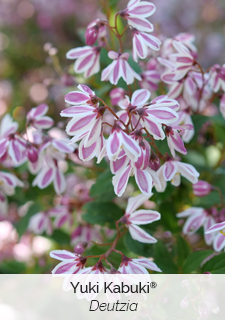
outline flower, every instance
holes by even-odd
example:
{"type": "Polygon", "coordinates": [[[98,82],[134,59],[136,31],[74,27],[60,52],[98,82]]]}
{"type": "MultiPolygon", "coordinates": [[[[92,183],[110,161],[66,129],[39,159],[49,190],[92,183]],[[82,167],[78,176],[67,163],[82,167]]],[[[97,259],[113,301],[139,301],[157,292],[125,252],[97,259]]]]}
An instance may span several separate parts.
{"type": "Polygon", "coordinates": [[[137,142],[129,135],[124,132],[120,126],[116,123],[113,128],[109,137],[106,142],[106,147],[107,155],[109,159],[115,161],[118,157],[121,152],[121,149],[124,149],[125,152],[128,157],[134,161],[136,161],[140,155],[141,151],[139,146],[137,142]]]}
{"type": "Polygon", "coordinates": [[[18,187],[22,187],[24,186],[23,182],[19,180],[16,176],[10,173],[6,172],[0,171],[0,216],[1,214],[5,215],[7,212],[7,200],[6,195],[12,196],[15,192],[15,189],[18,185],[18,187]]]}
{"type": "Polygon", "coordinates": [[[94,45],[97,39],[100,38],[105,37],[106,35],[106,28],[104,24],[100,19],[96,19],[87,26],[87,29],[85,33],[86,43],[89,46],[94,45]]]}
{"type": "Polygon", "coordinates": [[[216,252],[218,252],[222,250],[225,246],[225,221],[218,223],[209,226],[209,228],[205,230],[205,235],[211,236],[212,234],[217,233],[214,238],[213,243],[213,247],[216,252]]]}
{"type": "Polygon", "coordinates": [[[43,129],[47,129],[53,126],[54,122],[53,119],[45,115],[49,109],[47,105],[43,104],[42,104],[34,108],[33,108],[28,112],[26,117],[27,119],[27,123],[35,128],[39,130],[43,129]]]}
{"type": "Polygon", "coordinates": [[[162,272],[155,263],[150,260],[146,258],[132,259],[125,256],[123,256],[122,259],[122,261],[118,270],[121,274],[148,274],[148,271],[145,269],[147,269],[158,272],[162,272]]]}
{"type": "Polygon", "coordinates": [[[208,182],[201,180],[200,179],[197,183],[193,184],[193,192],[196,196],[201,197],[203,197],[207,195],[212,191],[212,187],[208,182]]]}
{"type": "Polygon", "coordinates": [[[83,274],[109,274],[109,270],[105,268],[101,261],[97,262],[93,267],[88,267],[78,271],[80,272],[78,273],[83,274]]]}
{"type": "Polygon", "coordinates": [[[129,57],[129,53],[125,53],[121,54],[113,51],[109,51],[108,55],[110,59],[114,60],[111,64],[102,71],[101,80],[102,81],[109,81],[113,84],[116,85],[119,79],[122,77],[127,84],[131,84],[133,83],[135,78],[139,80],[141,80],[141,76],[139,75],[132,69],[127,61],[129,57]]]}
{"type": "Polygon", "coordinates": [[[221,66],[217,64],[213,66],[212,66],[209,73],[209,84],[213,92],[218,92],[220,89],[224,91],[225,93],[225,63],[221,68],[221,66]]]}
{"type": "Polygon", "coordinates": [[[190,51],[187,47],[180,42],[173,40],[172,44],[177,51],[176,53],[171,53],[168,58],[168,60],[165,59],[160,57],[158,59],[159,62],[169,68],[169,70],[167,70],[162,74],[161,79],[165,82],[167,78],[170,81],[178,81],[184,78],[186,74],[190,71],[195,63],[195,60],[190,51]]]}
{"type": "Polygon", "coordinates": [[[141,153],[137,160],[131,161],[129,159],[125,154],[121,152],[118,157],[117,161],[111,161],[110,166],[111,170],[115,175],[112,180],[114,188],[114,192],[119,196],[123,194],[125,190],[130,176],[134,175],[137,184],[141,192],[146,195],[150,196],[152,189],[153,184],[161,184],[156,173],[150,169],[149,165],[150,153],[150,147],[148,142],[144,139],[140,139],[139,145],[141,153]]]}
{"type": "Polygon", "coordinates": [[[87,224],[83,225],[84,224],[80,225],[72,232],[71,237],[71,243],[72,245],[76,245],[78,243],[83,242],[88,243],[89,248],[91,244],[91,241],[102,243],[102,237],[99,231],[99,226],[95,226],[87,224]]]}
{"type": "MultiPolygon", "coordinates": [[[[199,228],[203,226],[204,227],[204,231],[208,230],[215,222],[215,220],[205,209],[197,207],[192,207],[190,208],[185,210],[181,212],[176,215],[179,219],[180,218],[188,217],[183,227],[183,233],[186,234],[190,235],[195,233],[199,228]]],[[[205,241],[207,245],[211,245],[213,241],[213,239],[212,235],[206,235],[205,233],[205,241]]]]}
{"type": "Polygon", "coordinates": [[[47,235],[51,235],[53,231],[52,224],[49,213],[47,212],[42,212],[42,211],[35,214],[31,217],[29,222],[28,229],[36,234],[41,234],[46,231],[47,235]]]}
{"type": "Polygon", "coordinates": [[[184,134],[185,130],[192,130],[193,128],[193,126],[189,124],[185,124],[187,125],[175,126],[166,126],[165,133],[166,131],[167,140],[170,151],[173,157],[175,157],[175,151],[176,149],[179,153],[186,154],[187,154],[187,151],[181,138],[180,135],[184,134]]]}
{"type": "Polygon", "coordinates": [[[34,180],[32,184],[32,186],[37,186],[41,189],[42,189],[46,188],[49,184],[53,182],[55,191],[57,194],[61,194],[65,191],[66,187],[66,183],[65,178],[63,174],[58,167],[56,163],[55,166],[49,167],[51,166],[47,166],[47,165],[42,168],[34,180]]]}
{"type": "Polygon", "coordinates": [[[14,122],[13,121],[12,117],[8,114],[6,114],[2,120],[1,122],[0,133],[0,156],[4,159],[6,159],[9,155],[12,160],[14,165],[19,165],[25,161],[26,161],[26,141],[16,133],[16,132],[18,128],[18,123],[14,122]]]}
{"type": "Polygon", "coordinates": [[[150,2],[137,0],[130,0],[127,5],[126,9],[119,12],[120,16],[127,20],[128,24],[129,25],[138,30],[146,32],[152,32],[153,30],[153,26],[146,18],[151,16],[155,11],[156,9],[154,4],[150,2]]]}
{"type": "Polygon", "coordinates": [[[85,47],[81,47],[69,50],[66,55],[67,59],[77,59],[74,65],[74,69],[75,73],[84,73],[84,77],[87,78],[99,72],[100,68],[100,47],[96,47],[84,46],[85,47]]]}
{"type": "Polygon", "coordinates": [[[65,97],[65,101],[73,106],[62,111],[60,114],[63,117],[72,117],[72,118],[67,125],[66,129],[67,135],[73,135],[74,137],[70,142],[75,142],[80,140],[86,136],[84,147],[87,148],[96,143],[100,136],[102,123],[102,115],[105,111],[104,107],[99,107],[98,108],[99,104],[94,92],[88,87],[84,85],[79,85],[78,87],[82,92],[76,91],[68,93],[65,97]]]}
{"type": "Polygon", "coordinates": [[[123,120],[124,122],[128,121],[130,112],[131,118],[134,127],[138,129],[145,127],[150,134],[157,140],[162,140],[166,137],[162,129],[162,124],[169,124],[176,121],[178,119],[178,115],[176,111],[179,109],[179,105],[177,101],[170,99],[166,96],[160,96],[154,99],[150,103],[146,101],[148,101],[151,95],[149,91],[145,89],[139,89],[134,92],[131,98],[131,103],[128,96],[123,100],[119,102],[119,107],[125,110],[119,113],[119,117],[124,116],[123,120]]]}
{"type": "Polygon", "coordinates": [[[131,236],[133,239],[143,243],[154,243],[158,241],[148,233],[139,227],[139,225],[147,224],[151,223],[160,219],[161,217],[160,213],[150,210],[143,210],[143,209],[136,211],[136,209],[140,206],[146,201],[148,200],[149,196],[143,195],[141,194],[137,196],[129,198],[128,200],[128,204],[124,215],[119,221],[125,224],[129,231],[131,236]]]}
{"type": "Polygon", "coordinates": [[[66,250],[55,250],[50,252],[50,257],[62,261],[52,270],[52,274],[77,274],[81,270],[84,268],[86,262],[86,258],[74,253],[72,253],[66,250]]]}
{"type": "Polygon", "coordinates": [[[141,32],[135,29],[133,30],[132,31],[132,36],[133,36],[132,40],[133,44],[133,57],[134,61],[138,62],[138,57],[141,59],[145,59],[147,56],[148,52],[148,48],[153,49],[151,50],[159,51],[161,43],[161,41],[157,38],[156,37],[151,35],[144,32],[141,32]]]}
{"type": "Polygon", "coordinates": [[[157,184],[155,189],[159,192],[164,192],[164,191],[166,187],[166,182],[169,181],[175,186],[179,186],[180,184],[180,175],[181,175],[191,182],[192,184],[197,183],[199,175],[197,171],[192,165],[188,164],[178,161],[170,159],[164,163],[159,169],[157,172],[161,184],[160,188],[157,184]]]}

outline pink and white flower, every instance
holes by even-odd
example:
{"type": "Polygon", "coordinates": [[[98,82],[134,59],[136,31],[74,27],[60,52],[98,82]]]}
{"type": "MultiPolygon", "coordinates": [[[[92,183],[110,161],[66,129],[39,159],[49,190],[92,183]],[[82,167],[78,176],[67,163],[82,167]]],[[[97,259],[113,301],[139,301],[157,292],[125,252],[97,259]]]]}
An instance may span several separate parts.
{"type": "MultiPolygon", "coordinates": [[[[22,181],[20,180],[14,175],[10,173],[6,172],[0,171],[0,207],[5,208],[6,208],[7,201],[6,196],[8,195],[10,196],[14,194],[15,192],[15,188],[18,187],[23,187],[24,185],[22,181]]],[[[5,212],[6,214],[5,210],[1,210],[5,212]]]]}
{"type": "Polygon", "coordinates": [[[171,181],[172,185],[176,186],[180,186],[181,179],[180,177],[181,175],[191,182],[192,184],[197,183],[199,175],[197,171],[192,165],[184,163],[179,161],[173,160],[168,160],[161,166],[157,172],[161,184],[160,188],[158,185],[155,186],[157,191],[160,192],[164,192],[164,191],[166,187],[167,181],[171,181]]]}
{"type": "Polygon", "coordinates": [[[175,157],[175,150],[182,154],[187,154],[187,151],[184,145],[183,141],[180,136],[184,134],[186,130],[193,130],[193,126],[189,124],[185,125],[175,126],[167,126],[165,130],[167,138],[168,145],[170,149],[170,151],[173,157],[175,157]]]}
{"type": "Polygon", "coordinates": [[[209,84],[213,92],[218,92],[219,90],[223,90],[221,91],[225,92],[225,63],[221,68],[221,66],[217,64],[212,67],[211,67],[209,75],[209,84]]]}
{"type": "Polygon", "coordinates": [[[213,187],[212,185],[207,182],[203,180],[199,180],[197,183],[193,184],[193,192],[196,196],[201,197],[203,197],[207,195],[212,191],[213,187]]]}
{"type": "Polygon", "coordinates": [[[205,230],[205,235],[210,236],[214,236],[213,245],[213,247],[216,252],[220,252],[225,246],[225,221],[218,223],[209,226],[209,228],[205,230]]]}
{"type": "Polygon", "coordinates": [[[83,225],[84,224],[80,225],[72,232],[71,237],[71,245],[75,245],[81,242],[82,243],[88,243],[88,247],[89,246],[91,245],[91,241],[102,243],[102,239],[103,240],[101,235],[99,226],[95,226],[87,224],[83,225]]]}
{"type": "Polygon", "coordinates": [[[50,252],[50,257],[62,261],[52,270],[52,274],[76,274],[83,269],[84,269],[85,264],[87,259],[86,258],[74,253],[72,253],[66,250],[55,250],[50,252]]]}
{"type": "Polygon", "coordinates": [[[48,211],[46,212],[39,212],[35,214],[31,217],[29,222],[28,229],[36,234],[41,234],[45,231],[47,235],[51,235],[53,231],[52,222],[48,211]]]}
{"type": "Polygon", "coordinates": [[[155,243],[158,241],[148,233],[138,226],[141,225],[148,224],[158,220],[162,217],[161,216],[157,211],[149,210],[135,210],[150,198],[148,196],[141,194],[137,196],[129,198],[127,207],[124,216],[119,220],[120,222],[125,224],[129,231],[131,236],[133,239],[143,243],[155,243]]]}
{"type": "Polygon", "coordinates": [[[149,48],[155,51],[159,51],[160,49],[161,41],[156,37],[147,33],[138,31],[139,30],[136,29],[132,30],[132,34],[133,38],[132,37],[133,47],[133,57],[134,61],[138,62],[138,58],[143,59],[144,59],[147,57],[148,53],[148,48],[149,48]]]}
{"type": "Polygon", "coordinates": [[[101,261],[97,262],[93,267],[87,267],[81,270],[79,270],[79,274],[96,274],[94,275],[103,274],[109,274],[110,269],[109,271],[104,265],[103,265],[101,261]]]}
{"type": "Polygon", "coordinates": [[[149,259],[145,258],[134,259],[123,256],[122,259],[122,261],[118,270],[121,274],[149,274],[147,270],[145,269],[147,269],[158,272],[162,272],[154,262],[149,259]]]}
{"type": "Polygon", "coordinates": [[[84,147],[87,148],[96,143],[100,136],[102,123],[102,116],[105,110],[105,107],[99,107],[98,108],[99,104],[94,92],[88,87],[84,85],[77,86],[82,92],[76,91],[68,93],[65,97],[66,102],[73,105],[72,107],[63,110],[60,115],[63,117],[72,117],[72,118],[67,125],[66,129],[67,135],[73,135],[74,137],[70,142],[76,142],[80,140],[86,136],[84,147]]]}
{"type": "Polygon", "coordinates": [[[173,40],[172,44],[177,51],[176,53],[173,53],[169,55],[168,60],[167,60],[163,58],[158,58],[159,62],[168,68],[163,74],[162,73],[161,79],[166,82],[174,81],[178,81],[184,78],[187,73],[192,69],[194,64],[195,64],[195,60],[188,48],[180,42],[173,40]]]}
{"type": "MultiPolygon", "coordinates": [[[[176,215],[178,218],[183,218],[188,217],[183,227],[183,233],[186,234],[191,235],[195,233],[199,228],[203,226],[205,232],[216,223],[214,219],[205,209],[197,207],[192,207],[190,208],[185,210],[181,212],[176,215]]],[[[205,237],[205,241],[207,245],[211,245],[213,241],[213,237],[212,234],[208,235],[205,233],[204,237],[205,237]]]]}
{"type": "Polygon", "coordinates": [[[150,134],[157,140],[163,140],[165,137],[164,131],[162,129],[162,124],[170,124],[174,122],[178,119],[178,115],[176,111],[179,109],[179,105],[177,101],[170,99],[166,96],[160,96],[154,99],[149,103],[148,101],[151,94],[148,90],[144,89],[139,89],[134,92],[131,99],[131,103],[128,96],[123,100],[119,104],[120,108],[125,109],[118,114],[126,124],[129,118],[129,113],[131,113],[131,119],[134,127],[138,129],[145,127],[150,134]]]}
{"type": "Polygon", "coordinates": [[[127,5],[126,9],[119,12],[120,16],[127,20],[128,24],[134,28],[141,31],[148,32],[152,32],[153,30],[153,26],[146,18],[151,16],[156,10],[155,6],[153,3],[145,1],[135,0],[130,0],[127,5]]]}
{"type": "Polygon", "coordinates": [[[43,189],[50,185],[53,182],[54,187],[55,191],[57,194],[61,194],[65,191],[66,187],[66,182],[65,178],[63,174],[58,167],[56,163],[55,162],[55,166],[49,167],[51,166],[44,166],[37,175],[32,184],[32,186],[37,186],[41,189],[43,189]]]}
{"type": "Polygon", "coordinates": [[[123,149],[128,157],[134,161],[137,161],[138,157],[141,155],[141,151],[139,145],[130,135],[126,134],[118,124],[115,124],[108,139],[107,138],[106,147],[107,155],[109,159],[115,161],[118,157],[121,152],[122,148],[123,149]]]}
{"type": "Polygon", "coordinates": [[[76,59],[76,61],[74,65],[74,69],[75,73],[84,73],[84,78],[88,78],[95,74],[99,72],[100,68],[100,52],[101,48],[100,47],[96,47],[84,46],[85,47],[81,47],[69,50],[66,55],[67,59],[71,59],[72,60],[76,59]]]}
{"type": "Polygon", "coordinates": [[[27,114],[27,123],[35,128],[39,130],[46,129],[48,129],[53,126],[54,122],[53,119],[45,115],[47,112],[49,108],[47,105],[43,104],[31,109],[27,114]]]}
{"type": "Polygon", "coordinates": [[[1,122],[0,131],[0,158],[5,159],[9,156],[12,160],[14,165],[19,165],[26,161],[26,141],[20,136],[16,133],[16,132],[18,128],[18,123],[14,122],[13,121],[12,117],[8,114],[6,114],[2,120],[1,122]]]}
{"type": "Polygon", "coordinates": [[[69,223],[67,224],[71,225],[73,221],[71,214],[70,210],[69,212],[69,207],[64,205],[59,205],[49,210],[48,212],[50,216],[51,217],[55,218],[53,225],[55,229],[61,228],[64,224],[69,223]]]}
{"type": "Polygon", "coordinates": [[[113,84],[116,85],[119,79],[122,77],[124,81],[128,84],[132,84],[133,83],[135,78],[139,80],[141,80],[141,76],[138,74],[132,69],[127,61],[129,57],[129,53],[125,53],[121,54],[113,51],[109,51],[108,55],[110,59],[114,60],[111,64],[102,71],[101,80],[102,81],[109,81],[113,84]]]}
{"type": "Polygon", "coordinates": [[[119,197],[123,194],[127,186],[129,178],[134,175],[137,184],[141,192],[145,195],[150,196],[152,190],[153,184],[160,186],[160,182],[156,173],[149,167],[150,151],[150,147],[147,141],[143,140],[139,142],[139,148],[140,146],[141,153],[137,161],[130,161],[128,157],[122,151],[119,155],[117,161],[111,161],[110,164],[111,171],[115,174],[112,181],[114,187],[114,191],[119,197]]]}
{"type": "Polygon", "coordinates": [[[102,23],[100,19],[96,19],[88,25],[85,33],[86,43],[89,47],[90,46],[94,45],[96,41],[98,38],[102,38],[106,36],[106,28],[104,24],[105,23],[102,23]]]}

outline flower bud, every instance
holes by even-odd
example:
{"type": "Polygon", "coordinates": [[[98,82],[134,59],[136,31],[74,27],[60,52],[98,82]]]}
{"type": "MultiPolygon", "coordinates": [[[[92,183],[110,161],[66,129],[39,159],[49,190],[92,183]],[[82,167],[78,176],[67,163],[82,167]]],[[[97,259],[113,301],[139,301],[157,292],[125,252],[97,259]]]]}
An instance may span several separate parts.
{"type": "Polygon", "coordinates": [[[82,254],[85,250],[87,246],[87,243],[85,242],[81,242],[77,244],[74,248],[74,252],[77,254],[82,254]]]}
{"type": "Polygon", "coordinates": [[[195,184],[193,184],[193,192],[196,196],[201,197],[208,195],[211,191],[212,190],[212,186],[207,182],[202,180],[200,180],[195,184]]]}
{"type": "Polygon", "coordinates": [[[153,152],[152,151],[149,162],[149,166],[152,170],[157,171],[160,167],[161,163],[159,157],[153,152]]]}

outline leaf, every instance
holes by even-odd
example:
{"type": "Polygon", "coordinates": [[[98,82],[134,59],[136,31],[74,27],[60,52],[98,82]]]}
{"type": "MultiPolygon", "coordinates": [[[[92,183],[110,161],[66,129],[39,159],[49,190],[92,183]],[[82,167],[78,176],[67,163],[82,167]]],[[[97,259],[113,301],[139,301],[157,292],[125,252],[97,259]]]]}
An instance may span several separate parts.
{"type": "Polygon", "coordinates": [[[213,253],[213,251],[211,250],[199,250],[191,253],[185,261],[183,265],[183,272],[186,273],[190,273],[196,270],[207,257],[213,253]]]}
{"type": "Polygon", "coordinates": [[[174,264],[173,259],[170,253],[164,244],[160,239],[155,245],[154,250],[154,261],[157,265],[162,271],[164,273],[176,274],[178,273],[178,269],[176,265],[174,264]]]}
{"type": "Polygon", "coordinates": [[[18,274],[23,273],[26,269],[26,264],[18,261],[13,260],[11,261],[2,261],[0,264],[0,273],[3,274],[18,274]]]}
{"type": "Polygon", "coordinates": [[[202,270],[202,272],[210,272],[216,274],[224,274],[225,272],[225,253],[222,253],[213,257],[203,265],[202,270]]]}
{"type": "Polygon", "coordinates": [[[191,144],[195,142],[196,142],[196,141],[198,137],[198,133],[201,129],[204,124],[208,121],[210,121],[210,118],[209,117],[197,114],[196,115],[192,115],[192,119],[195,131],[195,135],[191,141],[191,144]]]}
{"type": "Polygon", "coordinates": [[[115,195],[112,183],[112,176],[113,176],[110,170],[108,170],[101,174],[100,174],[96,181],[97,182],[93,185],[92,186],[90,190],[90,196],[94,198],[98,198],[98,201],[102,201],[106,202],[111,200],[116,197],[115,196],[115,195]]]}
{"type": "Polygon", "coordinates": [[[50,236],[45,236],[51,240],[55,241],[57,244],[62,245],[68,245],[70,242],[70,236],[62,230],[58,229],[54,230],[52,235],[50,236]]]}
{"type": "Polygon", "coordinates": [[[204,197],[202,197],[199,199],[198,206],[201,207],[208,209],[217,204],[221,202],[220,197],[217,191],[212,191],[211,193],[204,197]]]}
{"type": "Polygon", "coordinates": [[[178,262],[178,266],[182,266],[185,259],[189,256],[190,252],[190,247],[189,245],[182,236],[178,235],[177,240],[177,248],[178,262]]]}
{"type": "Polygon", "coordinates": [[[41,208],[42,207],[38,204],[32,204],[27,213],[20,221],[16,223],[15,227],[19,236],[19,238],[25,233],[28,227],[29,221],[32,216],[37,213],[40,212],[41,208]]]}
{"type": "Polygon", "coordinates": [[[123,238],[124,244],[128,251],[130,251],[140,256],[143,256],[148,257],[152,256],[153,252],[153,246],[139,242],[133,239],[132,238],[129,233],[126,233],[124,237],[123,238]]]}
{"type": "Polygon", "coordinates": [[[109,227],[110,229],[114,229],[116,228],[115,223],[115,221],[119,220],[123,214],[123,212],[115,203],[107,202],[92,202],[88,203],[83,206],[83,210],[87,212],[82,215],[82,219],[91,224],[96,224],[109,227]]]}

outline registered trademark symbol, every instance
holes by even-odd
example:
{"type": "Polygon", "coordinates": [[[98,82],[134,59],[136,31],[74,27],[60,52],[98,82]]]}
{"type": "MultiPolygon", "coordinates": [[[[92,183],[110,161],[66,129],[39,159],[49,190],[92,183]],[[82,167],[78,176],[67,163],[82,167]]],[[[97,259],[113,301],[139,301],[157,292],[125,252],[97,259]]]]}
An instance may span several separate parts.
{"type": "Polygon", "coordinates": [[[151,282],[150,285],[151,288],[156,288],[157,287],[157,283],[155,282],[151,282]]]}

